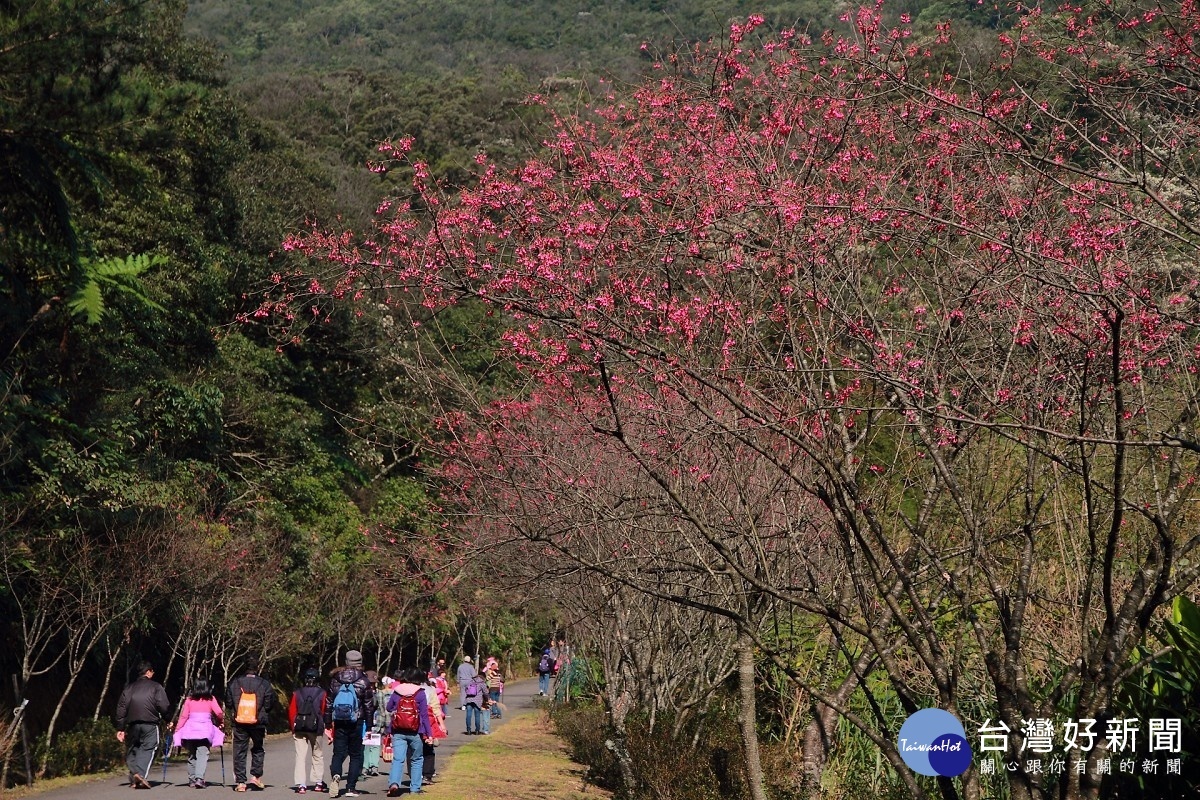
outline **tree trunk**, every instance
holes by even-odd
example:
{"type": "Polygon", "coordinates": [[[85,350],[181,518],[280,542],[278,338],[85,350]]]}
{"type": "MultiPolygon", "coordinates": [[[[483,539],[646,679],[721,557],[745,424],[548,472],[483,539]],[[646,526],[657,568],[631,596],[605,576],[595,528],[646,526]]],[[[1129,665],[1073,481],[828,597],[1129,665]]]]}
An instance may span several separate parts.
{"type": "MultiPolygon", "coordinates": [[[[815,701],[814,706],[813,719],[805,729],[803,737],[803,765],[805,781],[813,788],[819,787],[823,770],[828,758],[829,750],[834,741],[839,714],[833,707],[815,701]]],[[[847,700],[859,684],[859,675],[864,674],[873,660],[872,656],[863,654],[831,698],[838,707],[844,707],[847,700]]]]}
{"type": "Polygon", "coordinates": [[[744,632],[739,634],[736,646],[738,658],[739,710],[738,720],[746,759],[746,775],[752,800],[768,800],[765,790],[756,724],[757,717],[754,655],[751,637],[744,632]]]}
{"type": "Polygon", "coordinates": [[[632,759],[629,753],[627,731],[625,722],[632,703],[627,691],[615,690],[614,685],[615,681],[609,680],[608,685],[608,711],[613,734],[606,740],[605,745],[613,754],[617,761],[625,794],[631,797],[636,795],[637,781],[632,759]]]}
{"type": "Polygon", "coordinates": [[[106,641],[107,645],[106,649],[108,660],[108,664],[106,669],[104,678],[92,719],[97,722],[102,710],[103,704],[110,688],[113,674],[115,670],[115,666],[120,656],[120,648],[113,648],[111,641],[106,641]]]}

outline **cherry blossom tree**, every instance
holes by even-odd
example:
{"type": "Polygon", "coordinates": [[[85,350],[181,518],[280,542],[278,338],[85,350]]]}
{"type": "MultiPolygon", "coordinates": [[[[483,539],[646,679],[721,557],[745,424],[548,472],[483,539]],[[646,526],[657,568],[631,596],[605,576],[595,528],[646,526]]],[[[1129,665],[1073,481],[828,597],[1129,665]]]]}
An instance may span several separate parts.
{"type": "MultiPolygon", "coordinates": [[[[704,435],[709,427],[689,428],[677,412],[671,429],[660,421],[651,429],[644,419],[622,418],[620,431],[595,429],[613,420],[610,406],[585,407],[549,390],[523,401],[498,403],[487,427],[473,430],[459,426],[466,435],[452,451],[446,471],[447,482],[462,488],[462,506],[490,518],[486,528],[473,527],[490,548],[508,539],[507,561],[564,574],[586,572],[590,599],[566,606],[587,609],[588,624],[617,637],[592,648],[604,656],[610,716],[618,737],[617,751],[629,782],[628,756],[621,756],[625,717],[634,706],[646,710],[652,718],[672,712],[677,736],[690,711],[707,707],[715,688],[741,664],[751,668],[740,673],[742,734],[749,753],[757,750],[753,640],[771,609],[771,598],[741,576],[746,570],[758,575],[757,582],[789,581],[783,572],[799,561],[789,557],[797,526],[785,512],[788,492],[776,473],[758,468],[750,451],[724,452],[704,435]],[[684,640],[703,631],[705,640],[680,648],[679,636],[662,627],[665,619],[686,620],[684,640]],[[710,665],[713,673],[698,681],[697,662],[710,665]],[[664,664],[662,655],[676,647],[676,663],[664,664]],[[648,461],[639,467],[637,454],[648,461]]],[[[748,759],[751,784],[761,783],[757,758],[748,759]]]]}
{"type": "MultiPolygon", "coordinates": [[[[374,292],[435,311],[469,299],[489,305],[511,323],[503,338],[507,357],[656,485],[702,557],[735,577],[742,597],[791,604],[862,644],[869,656],[851,671],[882,670],[905,713],[934,704],[979,724],[983,715],[1010,728],[1010,758],[1021,750],[1028,719],[1104,719],[1123,680],[1137,668],[1130,657],[1164,604],[1195,582],[1193,506],[1197,466],[1196,275],[1197,8],[1187,2],[1123,7],[1089,3],[1052,17],[1032,12],[1004,37],[996,64],[960,74],[944,66],[955,42],[948,28],[928,42],[881,26],[877,9],[849,16],[857,35],[812,43],[792,31],[757,40],[758,18],[733,26],[727,47],[665,62],[655,79],[585,115],[561,119],[541,155],[512,173],[482,162],[477,185],[456,194],[442,193],[415,162],[414,197],[381,205],[378,231],[367,239],[316,232],[287,244],[334,267],[307,290],[339,297],[374,292]],[[703,492],[718,453],[731,490],[757,474],[812,526],[813,554],[723,551],[722,508],[703,492]]],[[[1087,753],[1087,771],[1052,777],[1017,770],[1005,775],[1013,798],[1098,797],[1103,743],[1087,753]]],[[[920,798],[931,791],[907,772],[894,744],[900,718],[876,704],[863,716],[838,693],[813,685],[814,696],[869,735],[920,798]]],[[[981,777],[973,767],[959,781],[937,780],[942,796],[981,797],[981,777]]],[[[553,515],[586,475],[563,474],[561,491],[543,494],[539,511],[553,515]]],[[[749,624],[737,629],[781,669],[796,674],[749,624]]],[[[743,517],[765,520],[772,503],[756,495],[743,517]]],[[[512,415],[516,402],[483,408],[485,423],[512,415]]],[[[792,541],[785,525],[774,524],[771,541],[792,541]]],[[[405,141],[384,151],[403,160],[405,141]]]]}

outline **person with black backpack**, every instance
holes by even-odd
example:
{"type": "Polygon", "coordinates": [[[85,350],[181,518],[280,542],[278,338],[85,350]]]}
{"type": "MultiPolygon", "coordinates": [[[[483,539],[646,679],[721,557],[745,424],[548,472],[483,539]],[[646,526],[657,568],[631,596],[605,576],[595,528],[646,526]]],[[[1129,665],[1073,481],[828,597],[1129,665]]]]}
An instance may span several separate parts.
{"type": "Polygon", "coordinates": [[[331,730],[333,752],[330,767],[331,779],[329,791],[331,797],[337,796],[343,777],[343,769],[349,756],[349,767],[345,774],[345,797],[358,797],[357,782],[362,772],[364,759],[363,738],[364,720],[373,720],[375,712],[374,691],[364,670],[362,652],[350,649],[345,655],[345,666],[334,671],[327,690],[327,702],[325,714],[326,727],[331,730]]]}
{"type": "Polygon", "coordinates": [[[327,694],[319,684],[320,672],[314,667],[307,667],[302,676],[303,685],[293,692],[288,711],[289,724],[292,731],[295,751],[294,781],[296,785],[295,792],[302,794],[309,790],[309,776],[314,779],[313,791],[323,792],[328,790],[323,781],[324,769],[324,737],[327,694]]]}
{"type": "Polygon", "coordinates": [[[266,788],[261,779],[264,773],[265,753],[264,743],[268,719],[276,701],[274,690],[269,681],[258,674],[258,658],[251,656],[246,659],[243,675],[233,679],[227,687],[226,704],[229,711],[227,718],[233,719],[232,734],[234,769],[236,783],[235,791],[246,792],[248,784],[258,790],[266,788]],[[251,761],[248,781],[246,764],[248,751],[251,761]]]}

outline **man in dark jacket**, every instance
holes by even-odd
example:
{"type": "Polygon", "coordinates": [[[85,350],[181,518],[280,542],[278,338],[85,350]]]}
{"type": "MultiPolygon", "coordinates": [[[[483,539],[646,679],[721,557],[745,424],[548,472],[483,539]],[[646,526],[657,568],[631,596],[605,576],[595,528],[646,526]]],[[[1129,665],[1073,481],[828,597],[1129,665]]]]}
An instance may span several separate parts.
{"type": "Polygon", "coordinates": [[[154,668],[149,662],[141,661],[138,666],[139,677],[132,683],[126,686],[119,698],[116,715],[117,739],[126,746],[130,785],[137,789],[151,789],[147,776],[159,743],[159,722],[171,709],[163,686],[153,680],[154,668]]]}
{"type": "Polygon", "coordinates": [[[264,742],[268,720],[276,700],[274,691],[269,681],[258,674],[258,658],[251,657],[246,660],[243,675],[233,679],[228,686],[226,697],[226,705],[229,710],[227,717],[233,720],[232,731],[234,769],[236,783],[235,791],[245,792],[248,784],[263,790],[262,776],[264,772],[265,753],[264,742]],[[249,782],[246,768],[247,750],[251,760],[249,782]]]}
{"type": "Polygon", "coordinates": [[[331,783],[329,789],[331,797],[337,796],[343,777],[342,770],[349,755],[349,767],[345,775],[345,797],[359,797],[356,785],[362,771],[364,756],[362,739],[364,720],[373,720],[375,711],[374,688],[363,669],[363,658],[360,651],[350,650],[345,653],[345,665],[333,672],[329,685],[326,709],[326,725],[333,744],[332,760],[330,765],[331,783]]]}

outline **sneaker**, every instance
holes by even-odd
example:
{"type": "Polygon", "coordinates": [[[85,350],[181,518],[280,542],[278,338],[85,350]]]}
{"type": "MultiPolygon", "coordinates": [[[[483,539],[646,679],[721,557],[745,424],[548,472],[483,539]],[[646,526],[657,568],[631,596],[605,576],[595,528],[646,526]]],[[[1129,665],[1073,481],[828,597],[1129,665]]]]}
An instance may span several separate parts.
{"type": "Polygon", "coordinates": [[[339,795],[339,792],[341,776],[333,775],[329,784],[328,791],[331,797],[335,797],[339,795]]]}
{"type": "Polygon", "coordinates": [[[207,788],[207,783],[202,779],[197,779],[194,784],[194,788],[199,789],[203,789],[207,788]]]}
{"type": "Polygon", "coordinates": [[[329,788],[323,781],[319,781],[314,785],[313,790],[314,792],[323,793],[329,793],[329,788]]]}
{"type": "Polygon", "coordinates": [[[359,793],[354,789],[347,789],[343,796],[346,797],[359,797],[359,793]]]}
{"type": "Polygon", "coordinates": [[[243,792],[243,793],[247,791],[247,785],[244,783],[238,783],[234,788],[234,792],[243,792]]]}
{"type": "Polygon", "coordinates": [[[307,787],[304,785],[299,785],[296,789],[296,793],[301,794],[305,794],[307,791],[307,787]]]}
{"type": "Polygon", "coordinates": [[[265,786],[260,776],[252,776],[249,780],[249,785],[256,790],[264,790],[265,786]]]}
{"type": "Polygon", "coordinates": [[[399,797],[401,793],[400,786],[393,784],[388,787],[387,793],[387,797],[399,797]]]}

